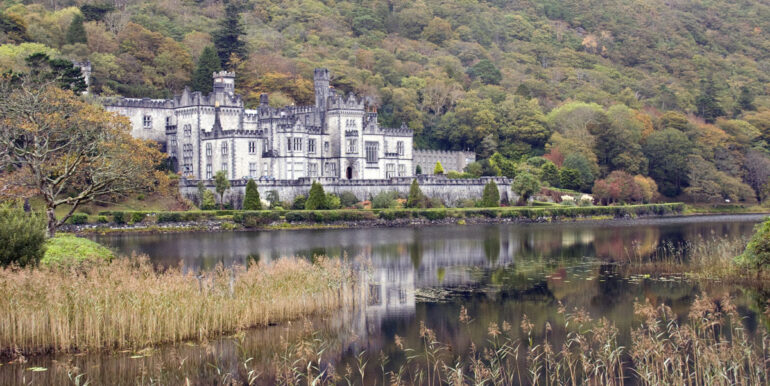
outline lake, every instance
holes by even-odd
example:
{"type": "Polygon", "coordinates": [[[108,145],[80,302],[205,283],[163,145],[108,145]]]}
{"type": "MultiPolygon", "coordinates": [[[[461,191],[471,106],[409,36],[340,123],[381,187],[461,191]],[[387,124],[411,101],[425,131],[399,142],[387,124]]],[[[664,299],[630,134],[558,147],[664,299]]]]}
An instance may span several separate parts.
{"type": "MultiPolygon", "coordinates": [[[[180,266],[192,271],[209,270],[217,266],[269,261],[285,256],[345,258],[354,262],[366,277],[367,297],[365,306],[326,317],[311,318],[313,329],[334,337],[336,343],[328,349],[337,357],[338,368],[355,363],[360,352],[372,359],[383,353],[392,357],[393,364],[400,360],[394,337],[401,337],[407,346],[418,347],[420,321],[435,331],[439,339],[465,351],[472,341],[483,341],[489,324],[505,321],[518,327],[524,315],[533,323],[540,326],[557,318],[558,305],[586,310],[594,318],[604,317],[617,324],[621,344],[629,342],[630,329],[634,326],[633,303],[647,299],[656,304],[665,303],[682,318],[695,298],[704,291],[712,296],[733,296],[748,333],[755,334],[767,328],[762,311],[763,297],[737,287],[714,282],[704,285],[677,277],[623,276],[614,263],[630,256],[650,256],[662,248],[686,247],[701,240],[742,239],[750,237],[754,226],[766,217],[761,215],[733,215],[542,224],[451,225],[387,228],[195,233],[143,235],[135,234],[93,236],[97,240],[124,255],[145,254],[159,266],[180,266]],[[460,307],[465,307],[474,321],[467,327],[459,322],[460,307]]],[[[217,383],[249,357],[258,362],[272,356],[301,329],[301,321],[289,326],[273,326],[203,343],[170,345],[146,352],[97,353],[33,357],[26,363],[0,365],[0,385],[31,382],[37,384],[68,383],[67,369],[75,368],[94,384],[183,383],[188,379],[200,384],[217,383]],[[48,370],[35,372],[26,369],[38,366],[48,370]]],[[[565,331],[553,330],[554,342],[564,338],[565,331]]]]}

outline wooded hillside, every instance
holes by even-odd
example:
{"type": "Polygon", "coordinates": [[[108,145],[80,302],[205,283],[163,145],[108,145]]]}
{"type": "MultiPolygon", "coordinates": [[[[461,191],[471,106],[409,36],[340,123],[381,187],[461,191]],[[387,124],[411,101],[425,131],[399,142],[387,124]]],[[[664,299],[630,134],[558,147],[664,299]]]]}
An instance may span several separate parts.
{"type": "Polygon", "coordinates": [[[206,91],[206,74],[219,67],[237,71],[239,91],[253,107],[265,91],[274,105],[313,103],[312,68],[329,67],[337,90],[371,96],[378,104],[381,124],[397,127],[403,121],[416,132],[416,145],[427,148],[475,150],[483,161],[468,170],[471,175],[531,172],[550,185],[591,191],[597,178],[618,198],[625,182],[650,176],[662,194],[672,197],[683,194],[701,201],[752,201],[766,197],[770,172],[770,4],[760,1],[728,0],[541,0],[503,1],[448,0],[386,1],[245,0],[227,3],[209,0],[5,1],[0,18],[0,68],[24,71],[26,57],[37,52],[79,61],[89,59],[93,67],[93,92],[104,95],[168,97],[188,86],[206,91]],[[626,177],[610,172],[624,170],[626,177]]]}

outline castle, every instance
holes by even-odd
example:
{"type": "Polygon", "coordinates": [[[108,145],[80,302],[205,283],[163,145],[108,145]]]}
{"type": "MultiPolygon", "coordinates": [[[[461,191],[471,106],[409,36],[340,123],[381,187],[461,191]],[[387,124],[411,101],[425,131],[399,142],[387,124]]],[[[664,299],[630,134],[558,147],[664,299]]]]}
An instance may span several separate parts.
{"type": "Polygon", "coordinates": [[[209,180],[219,171],[224,171],[230,179],[296,180],[302,178],[328,177],[352,180],[377,180],[414,175],[413,160],[413,131],[405,126],[390,128],[379,125],[375,109],[363,99],[351,94],[347,97],[337,94],[330,84],[329,71],[317,68],[314,72],[315,104],[310,106],[269,107],[267,94],[260,95],[260,105],[255,109],[245,109],[241,96],[235,94],[235,73],[225,71],[213,73],[213,92],[207,95],[186,90],[180,95],[168,100],[125,98],[104,100],[105,109],[128,116],[132,123],[132,134],[136,137],[154,140],[163,144],[175,169],[189,180],[209,180]]]}

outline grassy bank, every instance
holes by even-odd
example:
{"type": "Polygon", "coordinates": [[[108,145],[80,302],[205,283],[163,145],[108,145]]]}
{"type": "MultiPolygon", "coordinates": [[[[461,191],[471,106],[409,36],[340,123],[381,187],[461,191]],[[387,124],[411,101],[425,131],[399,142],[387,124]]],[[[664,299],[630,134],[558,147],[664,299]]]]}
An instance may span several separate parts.
{"type": "Polygon", "coordinates": [[[255,228],[284,223],[311,223],[366,222],[408,220],[439,221],[449,219],[468,219],[477,218],[534,221],[598,217],[609,218],[681,214],[685,207],[680,203],[631,205],[617,206],[588,206],[584,207],[555,205],[551,206],[478,208],[389,209],[364,210],[360,209],[320,210],[272,210],[250,211],[227,210],[170,212],[166,211],[104,211],[95,216],[81,215],[73,217],[71,223],[76,225],[91,224],[102,224],[106,226],[118,226],[132,224],[147,226],[210,221],[231,222],[249,228],[255,228]]]}
{"type": "Polygon", "coordinates": [[[96,262],[71,268],[3,269],[0,273],[0,324],[0,351],[8,355],[55,351],[138,348],[162,343],[198,339],[236,330],[276,323],[310,314],[328,312],[352,301],[354,281],[350,268],[338,261],[322,260],[314,264],[299,259],[284,259],[271,263],[229,269],[221,268],[199,276],[176,269],[157,272],[146,258],[125,258],[106,263],[96,262]]]}

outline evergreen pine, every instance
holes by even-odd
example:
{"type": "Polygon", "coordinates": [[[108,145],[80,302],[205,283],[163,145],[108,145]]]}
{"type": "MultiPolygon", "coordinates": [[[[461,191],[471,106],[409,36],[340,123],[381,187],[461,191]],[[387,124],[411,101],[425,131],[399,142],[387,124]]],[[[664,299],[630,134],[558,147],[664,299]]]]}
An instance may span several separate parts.
{"type": "Polygon", "coordinates": [[[211,93],[213,89],[212,74],[221,70],[221,62],[214,47],[212,46],[206,46],[202,52],[198,60],[197,67],[191,81],[191,85],[192,91],[200,91],[204,94],[211,93]]]}
{"type": "Polygon", "coordinates": [[[482,207],[499,207],[500,197],[498,187],[494,181],[490,181],[490,182],[486,184],[483,191],[481,203],[482,207]]]}
{"type": "Polygon", "coordinates": [[[439,175],[444,173],[444,170],[439,160],[437,162],[434,169],[434,174],[439,175]]]}
{"type": "Polygon", "coordinates": [[[407,200],[407,208],[420,208],[425,207],[425,198],[422,192],[416,179],[414,179],[411,184],[409,194],[407,200]]]}
{"type": "Polygon", "coordinates": [[[741,111],[751,111],[756,110],[756,106],[754,104],[754,96],[751,91],[747,86],[741,87],[741,91],[740,95],[738,99],[738,105],[741,111]]]}
{"type": "Polygon", "coordinates": [[[695,102],[697,109],[698,115],[703,118],[707,123],[713,123],[717,117],[724,116],[725,112],[720,105],[717,96],[717,90],[713,79],[709,78],[701,81],[701,94],[696,98],[695,102]]]}
{"type": "Polygon", "coordinates": [[[567,189],[573,190],[577,190],[581,189],[581,181],[580,172],[577,170],[568,168],[564,168],[560,171],[559,178],[559,183],[562,188],[567,189]]]}
{"type": "Polygon", "coordinates": [[[241,58],[246,55],[245,43],[240,39],[245,33],[245,29],[240,17],[241,7],[239,3],[235,0],[226,1],[225,10],[225,16],[219,23],[219,29],[213,32],[213,41],[222,65],[227,68],[230,64],[230,59],[233,54],[241,58]]]}
{"type": "Polygon", "coordinates": [[[322,186],[319,182],[314,181],[312,185],[307,199],[305,203],[305,210],[314,210],[325,209],[326,203],[326,196],[324,190],[322,186]]]}
{"type": "Polygon", "coordinates": [[[546,182],[553,187],[558,187],[560,182],[559,172],[556,166],[551,162],[546,162],[541,169],[542,172],[541,181],[546,182]]]}
{"type": "Polygon", "coordinates": [[[253,179],[249,179],[246,186],[245,190],[245,194],[243,202],[243,210],[261,210],[262,207],[259,194],[256,183],[253,179]]]}
{"type": "Polygon", "coordinates": [[[86,32],[84,28],[83,22],[84,20],[83,16],[79,14],[75,14],[68,29],[66,36],[66,40],[68,44],[87,43],[87,37],[86,32]]]}

